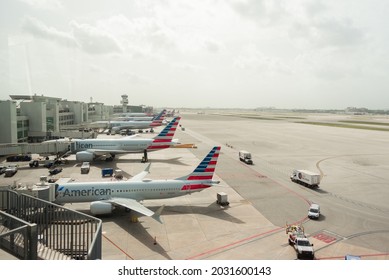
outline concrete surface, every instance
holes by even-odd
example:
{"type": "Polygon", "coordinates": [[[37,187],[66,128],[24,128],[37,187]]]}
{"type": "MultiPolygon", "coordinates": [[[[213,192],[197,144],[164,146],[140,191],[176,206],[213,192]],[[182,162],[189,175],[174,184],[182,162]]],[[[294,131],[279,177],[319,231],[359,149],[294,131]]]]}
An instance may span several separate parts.
{"type": "MultiPolygon", "coordinates": [[[[192,171],[213,146],[218,145],[222,147],[214,179],[222,181],[220,185],[188,196],[163,200],[144,201],[145,206],[155,211],[162,205],[166,205],[162,214],[163,225],[148,217],[139,217],[138,222],[134,222],[133,214],[117,209],[114,214],[103,218],[103,259],[110,260],[137,259],[220,259],[267,259],[282,260],[295,259],[296,255],[292,247],[288,245],[285,230],[285,223],[302,223],[309,238],[314,245],[317,259],[341,259],[347,254],[360,255],[364,259],[389,259],[389,205],[388,171],[389,160],[387,148],[389,137],[389,132],[321,126],[296,123],[293,115],[273,120],[239,118],[231,116],[227,117],[208,113],[200,114],[182,112],[181,124],[186,131],[178,130],[175,137],[182,143],[195,143],[198,149],[175,148],[149,153],[151,168],[150,179],[170,179],[182,176],[192,171]],[[312,189],[293,183],[288,179],[293,168],[305,169],[320,172],[323,176],[319,189],[312,189]],[[322,214],[318,221],[306,219],[310,202],[320,203],[322,214]],[[237,152],[242,149],[252,152],[254,165],[247,165],[239,161],[237,152]],[[230,203],[227,208],[216,204],[217,192],[226,192],[230,203]]],[[[80,165],[71,156],[63,172],[56,176],[73,178],[78,181],[101,180],[111,180],[111,178],[101,178],[101,168],[108,167],[123,169],[125,177],[129,178],[142,171],[145,165],[140,162],[141,154],[123,155],[112,163],[92,162],[91,172],[86,175],[80,173],[80,165]]],[[[1,183],[30,184],[39,180],[39,175],[47,175],[47,169],[32,170],[28,167],[23,168],[12,178],[0,177],[1,183]]],[[[305,120],[334,121],[349,116],[321,115],[298,115],[305,120]]],[[[65,206],[88,213],[90,204],[80,203],[65,206]]],[[[139,137],[151,137],[156,134],[143,134],[139,137]]],[[[118,138],[119,136],[100,136],[118,138]]]]}

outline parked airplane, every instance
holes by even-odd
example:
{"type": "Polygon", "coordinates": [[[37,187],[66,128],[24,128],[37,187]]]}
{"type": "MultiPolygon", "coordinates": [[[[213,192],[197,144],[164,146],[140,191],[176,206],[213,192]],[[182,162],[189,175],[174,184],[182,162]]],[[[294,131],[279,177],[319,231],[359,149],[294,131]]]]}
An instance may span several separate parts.
{"type": "Polygon", "coordinates": [[[171,110],[166,112],[166,117],[174,117],[175,115],[175,109],[171,110]]]}
{"type": "MultiPolygon", "coordinates": [[[[143,115],[128,115],[124,113],[120,114],[114,114],[114,119],[112,120],[130,121],[150,121],[154,119],[158,114],[146,114],[142,116],[143,115]]],[[[167,117],[169,112],[166,109],[165,113],[165,117],[167,117]]]]}
{"type": "Polygon", "coordinates": [[[201,191],[221,182],[212,180],[220,151],[220,147],[214,147],[201,162],[192,173],[185,176],[174,179],[166,180],[156,180],[144,179],[149,172],[150,164],[144,170],[127,181],[84,182],[56,184],[56,198],[55,202],[59,204],[83,202],[91,202],[90,206],[90,210],[93,215],[110,214],[113,210],[117,206],[126,208],[147,216],[150,216],[161,222],[159,217],[164,206],[158,209],[155,213],[141,204],[139,201],[154,199],[162,199],[176,197],[201,191]]]}
{"type": "Polygon", "coordinates": [[[177,144],[177,140],[173,139],[177,126],[181,117],[175,117],[156,137],[148,139],[135,137],[136,135],[120,138],[122,139],[73,139],[70,145],[70,153],[76,153],[76,161],[91,161],[100,156],[108,155],[113,159],[116,154],[139,153],[144,153],[144,161],[147,161],[147,152],[168,148],[173,145],[177,144]]]}
{"type": "Polygon", "coordinates": [[[129,112],[127,113],[115,113],[114,116],[117,117],[141,117],[152,116],[152,114],[150,113],[139,113],[135,112],[133,113],[129,112]]]}
{"type": "Polygon", "coordinates": [[[137,130],[150,129],[151,133],[152,132],[154,127],[161,126],[166,114],[166,110],[164,108],[157,116],[151,120],[136,121],[136,120],[127,121],[123,120],[103,121],[99,121],[91,123],[90,126],[93,127],[99,126],[100,127],[108,128],[111,132],[116,133],[123,129],[139,129],[137,130]]]}
{"type": "Polygon", "coordinates": [[[154,116],[145,116],[143,117],[117,117],[112,120],[114,121],[151,121],[156,117],[154,116]]]}

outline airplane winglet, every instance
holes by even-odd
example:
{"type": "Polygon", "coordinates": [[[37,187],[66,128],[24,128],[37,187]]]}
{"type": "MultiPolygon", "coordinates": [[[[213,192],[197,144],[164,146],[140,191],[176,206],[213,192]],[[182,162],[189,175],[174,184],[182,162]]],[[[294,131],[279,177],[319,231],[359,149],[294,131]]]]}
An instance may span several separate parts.
{"type": "Polygon", "coordinates": [[[149,163],[144,170],[136,175],[129,179],[129,181],[140,181],[144,180],[144,179],[147,175],[148,174],[150,173],[149,168],[150,170],[151,163],[149,163]]]}
{"type": "Polygon", "coordinates": [[[165,206],[166,205],[162,205],[151,217],[160,223],[163,224],[163,223],[160,216],[165,206]]]}
{"type": "Polygon", "coordinates": [[[134,134],[132,135],[128,135],[130,136],[123,137],[123,139],[130,139],[135,138],[139,136],[139,134],[134,134]]]}
{"type": "Polygon", "coordinates": [[[145,169],[144,171],[148,173],[150,173],[149,168],[150,170],[151,164],[150,162],[145,169]]]}

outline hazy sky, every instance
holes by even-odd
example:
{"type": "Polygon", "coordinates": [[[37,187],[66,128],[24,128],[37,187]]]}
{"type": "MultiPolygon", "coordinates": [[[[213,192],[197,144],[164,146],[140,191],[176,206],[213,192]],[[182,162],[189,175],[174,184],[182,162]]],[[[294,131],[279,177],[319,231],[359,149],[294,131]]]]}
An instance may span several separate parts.
{"type": "Polygon", "coordinates": [[[122,94],[128,94],[130,104],[137,105],[143,104],[158,107],[236,107],[249,108],[273,106],[279,108],[308,108],[341,109],[351,106],[384,109],[389,109],[389,15],[389,0],[248,0],[111,0],[107,1],[87,0],[0,0],[0,100],[8,100],[10,94],[40,94],[72,100],[102,102],[108,105],[119,104],[122,94]]]}

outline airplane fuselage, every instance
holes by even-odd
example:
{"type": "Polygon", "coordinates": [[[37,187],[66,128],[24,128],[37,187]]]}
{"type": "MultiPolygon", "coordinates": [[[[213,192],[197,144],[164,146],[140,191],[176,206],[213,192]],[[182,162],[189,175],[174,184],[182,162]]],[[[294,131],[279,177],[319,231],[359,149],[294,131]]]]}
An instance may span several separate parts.
{"type": "Polygon", "coordinates": [[[112,199],[113,197],[130,198],[139,201],[141,200],[170,198],[185,195],[189,193],[200,191],[211,186],[212,182],[211,180],[207,181],[185,180],[147,180],[147,179],[140,182],[123,181],[95,182],[84,182],[60,184],[57,189],[56,198],[56,203],[62,204],[66,203],[89,202],[112,199]]]}
{"type": "Polygon", "coordinates": [[[113,156],[117,154],[138,153],[146,152],[145,158],[147,158],[147,152],[169,148],[177,143],[173,139],[180,117],[176,117],[156,136],[154,138],[150,139],[135,137],[126,137],[119,139],[74,139],[70,146],[70,152],[76,154],[76,159],[79,161],[93,161],[97,156],[109,155],[113,156]]]}
{"type": "Polygon", "coordinates": [[[114,116],[121,117],[147,117],[152,115],[153,114],[139,113],[118,113],[114,114],[114,116]]]}
{"type": "Polygon", "coordinates": [[[94,122],[90,124],[90,127],[107,128],[117,131],[123,129],[148,129],[163,125],[162,124],[162,120],[159,122],[154,122],[150,120],[146,121],[147,120],[138,120],[140,121],[132,120],[115,120],[111,121],[100,121],[94,122]]]}
{"type": "Polygon", "coordinates": [[[72,152],[77,152],[91,150],[95,150],[118,151],[122,151],[126,153],[137,153],[142,152],[146,149],[152,145],[153,139],[86,139],[82,140],[76,140],[71,144],[71,148],[72,152]]]}
{"type": "Polygon", "coordinates": [[[150,117],[121,117],[115,118],[117,119],[113,121],[152,121],[153,117],[149,116],[150,117]]]}
{"type": "Polygon", "coordinates": [[[151,128],[162,125],[162,121],[159,123],[154,123],[151,121],[113,121],[109,124],[111,128],[111,129],[115,130],[126,129],[146,129],[151,128]]]}

